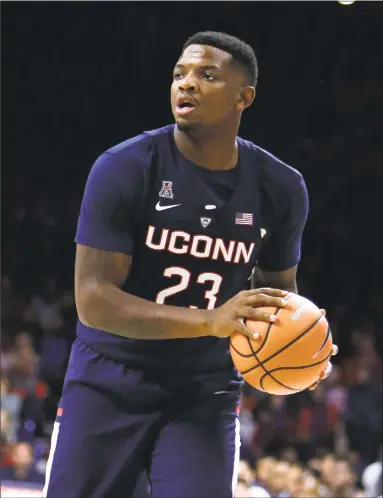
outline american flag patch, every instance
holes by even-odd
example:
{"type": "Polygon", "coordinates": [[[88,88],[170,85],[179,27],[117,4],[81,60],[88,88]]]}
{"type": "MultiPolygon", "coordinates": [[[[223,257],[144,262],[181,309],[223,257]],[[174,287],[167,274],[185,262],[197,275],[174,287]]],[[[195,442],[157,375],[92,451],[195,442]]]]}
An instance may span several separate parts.
{"type": "Polygon", "coordinates": [[[253,225],[253,214],[251,213],[236,213],[235,222],[235,224],[244,225],[253,225]]]}

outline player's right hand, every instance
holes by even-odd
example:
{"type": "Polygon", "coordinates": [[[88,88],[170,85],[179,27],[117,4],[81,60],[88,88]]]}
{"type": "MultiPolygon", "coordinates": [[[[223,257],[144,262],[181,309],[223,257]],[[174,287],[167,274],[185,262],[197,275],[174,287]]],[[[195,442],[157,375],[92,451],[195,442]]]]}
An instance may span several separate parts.
{"type": "Polygon", "coordinates": [[[284,290],[268,288],[260,288],[240,292],[221,306],[213,310],[209,311],[210,315],[209,325],[210,335],[223,338],[228,337],[235,332],[240,332],[253,339],[259,338],[259,334],[248,329],[245,324],[245,320],[249,318],[260,321],[273,322],[277,321],[277,316],[258,309],[261,307],[272,307],[276,308],[285,306],[288,302],[284,298],[287,296],[288,292],[284,290]]]}

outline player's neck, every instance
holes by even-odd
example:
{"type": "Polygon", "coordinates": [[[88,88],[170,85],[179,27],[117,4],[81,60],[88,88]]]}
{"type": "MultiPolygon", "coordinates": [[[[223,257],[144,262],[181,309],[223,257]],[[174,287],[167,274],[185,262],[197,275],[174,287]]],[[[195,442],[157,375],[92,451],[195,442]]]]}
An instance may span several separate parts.
{"type": "Polygon", "coordinates": [[[174,136],[176,145],[183,156],[195,164],[202,167],[213,170],[225,170],[230,169],[236,166],[238,159],[238,149],[236,141],[236,134],[231,133],[231,136],[225,138],[220,134],[212,134],[208,136],[201,136],[184,133],[175,126],[174,136]]]}

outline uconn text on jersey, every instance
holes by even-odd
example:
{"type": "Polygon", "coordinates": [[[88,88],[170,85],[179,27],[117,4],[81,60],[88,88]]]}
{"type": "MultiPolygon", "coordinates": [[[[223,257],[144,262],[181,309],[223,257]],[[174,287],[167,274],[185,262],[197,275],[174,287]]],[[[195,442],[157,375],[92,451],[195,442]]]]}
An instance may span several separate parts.
{"type": "Polygon", "coordinates": [[[221,238],[216,238],[205,235],[198,234],[194,235],[182,230],[158,229],[153,225],[149,225],[146,236],[145,244],[151,249],[158,251],[167,251],[178,255],[186,254],[198,258],[217,260],[222,260],[229,263],[245,263],[249,263],[253,251],[255,246],[254,242],[248,243],[233,240],[227,241],[221,238]]]}

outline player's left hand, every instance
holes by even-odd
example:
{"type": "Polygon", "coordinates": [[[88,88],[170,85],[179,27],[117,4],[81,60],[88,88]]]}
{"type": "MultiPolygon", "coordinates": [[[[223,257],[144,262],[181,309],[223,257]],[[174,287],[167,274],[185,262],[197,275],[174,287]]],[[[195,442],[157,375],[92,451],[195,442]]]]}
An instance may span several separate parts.
{"type": "MultiPolygon", "coordinates": [[[[331,361],[329,361],[326,367],[326,368],[321,374],[318,380],[309,387],[309,390],[314,390],[319,384],[322,380],[326,379],[330,375],[332,370],[332,366],[331,361]]],[[[337,354],[338,352],[338,347],[335,345],[332,346],[331,355],[333,356],[337,354]]],[[[327,312],[323,309],[319,310],[322,312],[323,316],[325,316],[327,312]]]]}

